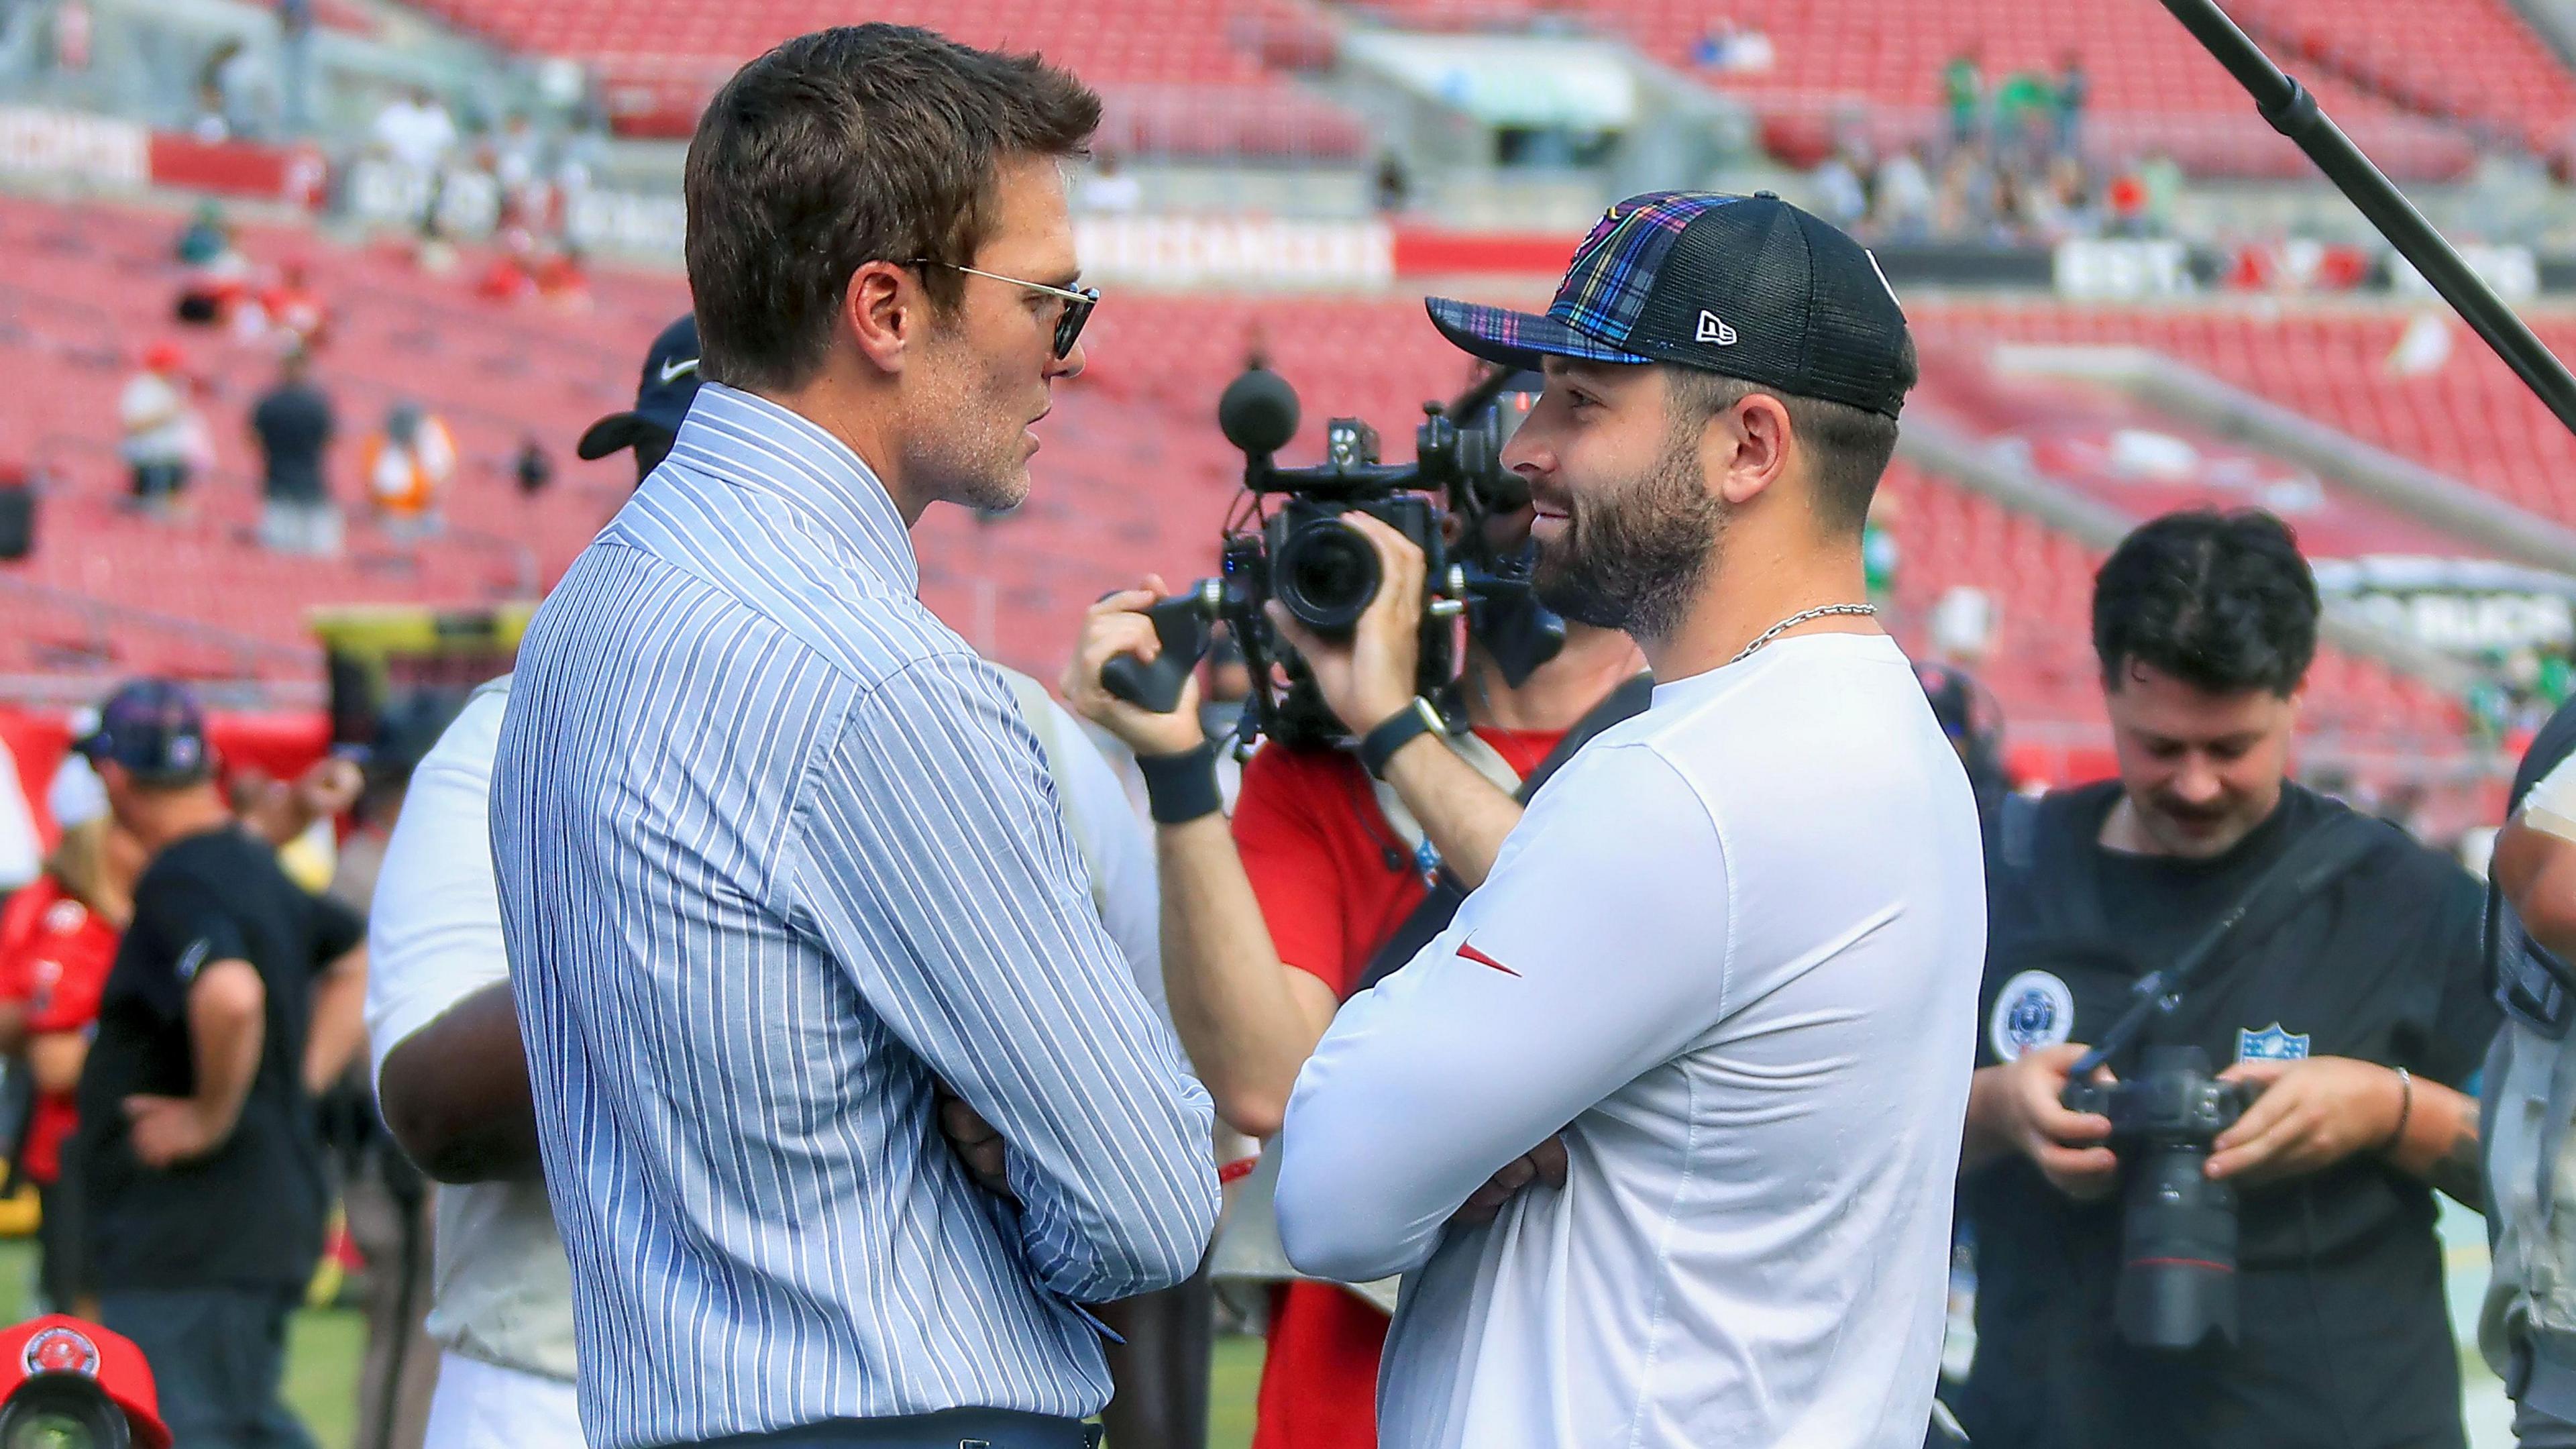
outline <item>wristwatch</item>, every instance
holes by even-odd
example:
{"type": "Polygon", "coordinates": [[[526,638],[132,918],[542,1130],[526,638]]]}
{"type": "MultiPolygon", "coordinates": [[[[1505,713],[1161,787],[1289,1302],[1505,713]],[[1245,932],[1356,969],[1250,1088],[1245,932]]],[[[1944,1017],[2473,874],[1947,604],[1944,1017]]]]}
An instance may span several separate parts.
{"type": "Polygon", "coordinates": [[[1446,725],[1435,704],[1418,694],[1406,707],[1368,731],[1359,744],[1360,761],[1371,776],[1383,779],[1383,770],[1396,753],[1420,735],[1446,732],[1446,725]]]}

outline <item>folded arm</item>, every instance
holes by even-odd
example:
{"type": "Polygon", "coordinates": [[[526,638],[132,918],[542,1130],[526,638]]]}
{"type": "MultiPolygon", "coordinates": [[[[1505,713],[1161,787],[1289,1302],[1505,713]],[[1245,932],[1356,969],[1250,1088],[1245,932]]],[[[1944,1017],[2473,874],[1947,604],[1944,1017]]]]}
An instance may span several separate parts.
{"type": "Polygon", "coordinates": [[[1096,916],[1036,742],[998,677],[969,657],[917,662],[858,702],[819,768],[797,822],[801,845],[788,889],[892,1031],[1007,1144],[1007,1184],[1020,1203],[1023,1249],[1039,1283],[1067,1298],[1097,1302],[1169,1286],[1196,1271],[1214,1224],[1217,1196],[1209,1149],[1213,1112],[1096,916]]]}
{"type": "Polygon", "coordinates": [[[1299,1269],[1339,1281],[1364,1281],[1419,1267],[1435,1249],[1444,1226],[1496,1173],[1707,1030],[1723,1014],[1727,889],[1714,829],[1692,791],[1651,752],[1627,747],[1586,757],[1542,795],[1450,928],[1390,979],[1346,1004],[1300,1075],[1283,1126],[1277,1208],[1283,1246],[1299,1269]]]}

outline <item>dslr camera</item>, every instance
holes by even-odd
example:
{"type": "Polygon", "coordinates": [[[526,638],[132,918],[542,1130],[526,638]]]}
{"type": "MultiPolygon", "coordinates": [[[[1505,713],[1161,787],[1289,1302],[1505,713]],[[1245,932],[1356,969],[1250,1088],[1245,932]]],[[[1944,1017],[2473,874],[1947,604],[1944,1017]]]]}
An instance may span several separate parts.
{"type": "Polygon", "coordinates": [[[1150,609],[1162,648],[1152,665],[1122,654],[1103,668],[1103,686],[1114,696],[1158,713],[1170,710],[1221,621],[1238,641],[1252,680],[1253,696],[1238,728],[1239,749],[1263,734],[1290,746],[1345,743],[1349,733],[1324,703],[1303,660],[1271,624],[1265,606],[1272,599],[1318,637],[1347,639],[1385,582],[1376,548],[1348,519],[1362,512],[1392,527],[1422,551],[1427,565],[1417,689],[1438,699],[1459,672],[1462,626],[1480,638],[1514,686],[1554,655],[1563,642],[1564,624],[1530,595],[1532,545],[1498,546],[1485,526],[1528,505],[1527,485],[1499,464],[1502,448],[1541,385],[1529,374],[1494,374],[1453,403],[1425,402],[1412,464],[1381,462],[1379,433],[1361,418],[1335,418],[1327,426],[1325,460],[1311,467],[1284,468],[1274,458],[1298,430],[1299,403],[1293,388],[1275,373],[1255,366],[1228,385],[1217,407],[1220,429],[1245,458],[1244,494],[1223,531],[1218,572],[1150,609]]]}
{"type": "Polygon", "coordinates": [[[2231,1346],[2237,1339],[2237,1199],[2231,1184],[2206,1178],[2204,1167],[2214,1139],[2237,1121],[2249,1100],[2243,1087],[2214,1079],[2206,1053],[2194,1045],[2144,1047],[2139,1076],[2114,1083],[2070,1082],[2060,1099],[2068,1110],[2107,1117],[2112,1125],[2111,1144],[2123,1162],[2122,1266],[2115,1291],[2115,1322],[2126,1342],[2138,1347],[2177,1352],[2195,1349],[2214,1334],[2231,1346]]]}

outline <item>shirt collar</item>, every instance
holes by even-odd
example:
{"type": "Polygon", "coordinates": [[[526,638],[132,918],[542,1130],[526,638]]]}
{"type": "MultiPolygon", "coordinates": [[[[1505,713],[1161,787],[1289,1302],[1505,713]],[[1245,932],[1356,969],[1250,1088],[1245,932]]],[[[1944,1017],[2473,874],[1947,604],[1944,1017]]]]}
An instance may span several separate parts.
{"type": "Polygon", "coordinates": [[[872,570],[910,593],[919,590],[918,565],[911,538],[885,486],[851,449],[809,419],[753,394],[710,381],[702,383],[674,442],[670,459],[717,478],[776,495],[816,517],[872,570]]]}

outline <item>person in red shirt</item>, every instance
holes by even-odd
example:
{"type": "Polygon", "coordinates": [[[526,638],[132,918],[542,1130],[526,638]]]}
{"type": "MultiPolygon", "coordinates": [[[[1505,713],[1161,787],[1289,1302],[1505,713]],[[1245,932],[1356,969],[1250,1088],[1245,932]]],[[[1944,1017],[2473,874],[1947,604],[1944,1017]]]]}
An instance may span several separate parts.
{"type": "MultiPolygon", "coordinates": [[[[1376,518],[1344,514],[1377,548],[1384,584],[1348,640],[1325,641],[1287,621],[1283,629],[1314,674],[1326,704],[1364,749],[1264,747],[1246,764],[1231,824],[1214,806],[1213,746],[1199,732],[1195,682],[1171,714],[1152,714],[1107,695],[1100,668],[1119,652],[1152,659],[1159,649],[1146,609],[1164,594],[1159,578],[1093,607],[1063,685],[1071,705],[1135,749],[1152,797],[1164,900],[1164,968],[1172,1013],[1184,1046],[1228,1125],[1258,1139],[1276,1134],[1298,1071],[1343,1001],[1443,872],[1466,890],[1480,883],[1521,811],[1510,786],[1486,772],[1502,765],[1515,780],[1539,766],[1565,735],[1643,668],[1627,635],[1570,624],[1563,651],[1512,689],[1491,657],[1471,639],[1459,693],[1475,744],[1432,727],[1415,692],[1426,564],[1418,547],[1376,518]],[[1390,798],[1415,825],[1400,829],[1385,807],[1390,798]]],[[[1376,1369],[1390,1319],[1371,1302],[1340,1284],[1287,1280],[1274,1289],[1268,1349],[1258,1399],[1254,1449],[1373,1449],[1376,1369]]]]}
{"type": "Polygon", "coordinates": [[[0,996],[13,1014],[37,1094],[20,1149],[20,1172],[39,1189],[41,1278],[45,1296],[57,1310],[75,1311],[85,1291],[78,1263],[78,1191],[61,1171],[62,1149],[77,1125],[75,1095],[106,978],[130,912],[132,887],[147,860],[141,844],[107,817],[67,825],[41,876],[0,907],[0,996]]]}

